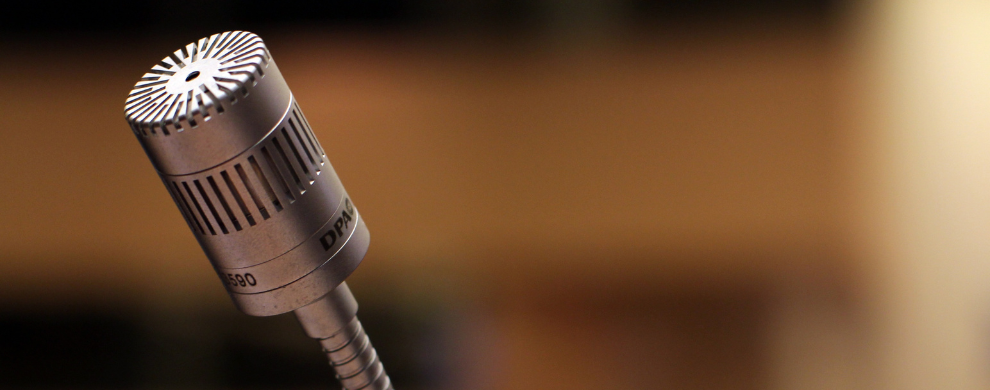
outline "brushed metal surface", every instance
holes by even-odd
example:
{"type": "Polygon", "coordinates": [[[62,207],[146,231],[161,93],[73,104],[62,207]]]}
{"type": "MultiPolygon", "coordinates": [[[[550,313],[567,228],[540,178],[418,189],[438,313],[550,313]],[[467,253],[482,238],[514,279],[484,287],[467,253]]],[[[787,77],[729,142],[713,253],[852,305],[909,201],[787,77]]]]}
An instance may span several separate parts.
{"type": "Polygon", "coordinates": [[[158,63],[136,83],[125,104],[126,118],[165,186],[236,305],[244,314],[266,316],[295,311],[306,332],[321,341],[344,389],[391,389],[391,382],[356,317],[357,303],[344,281],[358,266],[368,250],[371,234],[346,191],[261,38],[249,32],[235,31],[214,35],[186,45],[158,63]]]}
{"type": "Polygon", "coordinates": [[[137,82],[125,104],[126,119],[151,160],[165,186],[238,307],[247,314],[264,316],[284,313],[305,305],[330,292],[358,266],[369,244],[368,231],[329,162],[325,152],[290,91],[263,41],[255,33],[236,31],[212,35],[189,44],[157,63],[137,82]]]}
{"type": "Polygon", "coordinates": [[[346,340],[327,352],[342,384],[348,389],[391,389],[391,383],[355,316],[357,306],[344,281],[360,264],[370,244],[370,232],[334,171],[324,151],[261,39],[253,33],[235,31],[212,35],[189,44],[160,61],[136,83],[125,104],[126,118],[184,219],[205,252],[236,306],[244,313],[261,317],[294,311],[308,333],[312,328],[333,331],[317,338],[325,343],[346,340]]]}

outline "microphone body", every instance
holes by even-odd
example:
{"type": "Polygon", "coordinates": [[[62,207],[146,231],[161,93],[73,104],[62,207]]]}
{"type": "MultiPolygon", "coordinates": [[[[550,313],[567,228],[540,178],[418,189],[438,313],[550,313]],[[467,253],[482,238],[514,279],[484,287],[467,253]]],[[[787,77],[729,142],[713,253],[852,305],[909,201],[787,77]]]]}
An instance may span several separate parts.
{"type": "Polygon", "coordinates": [[[124,107],[127,121],[238,309],[249,315],[266,316],[295,311],[308,335],[322,340],[337,339],[330,347],[352,351],[340,365],[340,351],[326,350],[346,389],[386,389],[392,387],[356,318],[357,305],[344,281],[362,261],[371,237],[363,219],[346,192],[263,41],[256,35],[242,30],[211,35],[187,45],[162,60],[140,79],[130,94],[124,107]],[[362,343],[366,345],[338,345],[342,337],[349,343],[362,343]]]}

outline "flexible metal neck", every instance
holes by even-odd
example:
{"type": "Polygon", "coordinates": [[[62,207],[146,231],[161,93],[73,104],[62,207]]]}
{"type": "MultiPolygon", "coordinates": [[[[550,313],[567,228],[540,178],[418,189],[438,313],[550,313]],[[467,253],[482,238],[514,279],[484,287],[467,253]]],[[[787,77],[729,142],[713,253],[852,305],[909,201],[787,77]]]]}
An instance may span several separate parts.
{"type": "Polygon", "coordinates": [[[337,375],[338,379],[345,390],[389,390],[393,389],[381,362],[356,316],[358,305],[346,283],[341,283],[333,291],[316,301],[293,311],[308,336],[319,341],[337,375]]]}

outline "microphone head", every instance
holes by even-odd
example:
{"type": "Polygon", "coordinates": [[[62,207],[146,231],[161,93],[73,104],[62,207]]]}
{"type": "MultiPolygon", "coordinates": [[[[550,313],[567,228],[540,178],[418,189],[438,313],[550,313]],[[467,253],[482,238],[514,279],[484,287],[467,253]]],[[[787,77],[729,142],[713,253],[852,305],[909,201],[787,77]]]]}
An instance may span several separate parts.
{"type": "Polygon", "coordinates": [[[254,33],[234,31],[210,36],[189,44],[161,60],[135,84],[126,101],[125,117],[179,209],[238,307],[247,314],[263,316],[289,312],[317,300],[345,280],[361,262],[369,245],[369,232],[340,182],[263,41],[254,33]]]}

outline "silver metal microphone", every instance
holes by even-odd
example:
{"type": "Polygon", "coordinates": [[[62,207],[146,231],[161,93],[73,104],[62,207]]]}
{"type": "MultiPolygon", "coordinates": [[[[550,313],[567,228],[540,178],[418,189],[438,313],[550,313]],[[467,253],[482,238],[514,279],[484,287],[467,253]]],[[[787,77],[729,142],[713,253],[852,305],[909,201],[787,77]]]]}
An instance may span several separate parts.
{"type": "Polygon", "coordinates": [[[294,311],[308,336],[319,339],[345,389],[391,389],[390,380],[356,317],[357,305],[344,280],[356,269],[367,251],[370,236],[363,219],[349,198],[261,38],[251,32],[235,31],[212,35],[189,44],[164,58],[138,81],[128,97],[125,108],[127,121],[151,160],[162,181],[220,277],[236,306],[248,315],[267,316],[294,311]]]}

